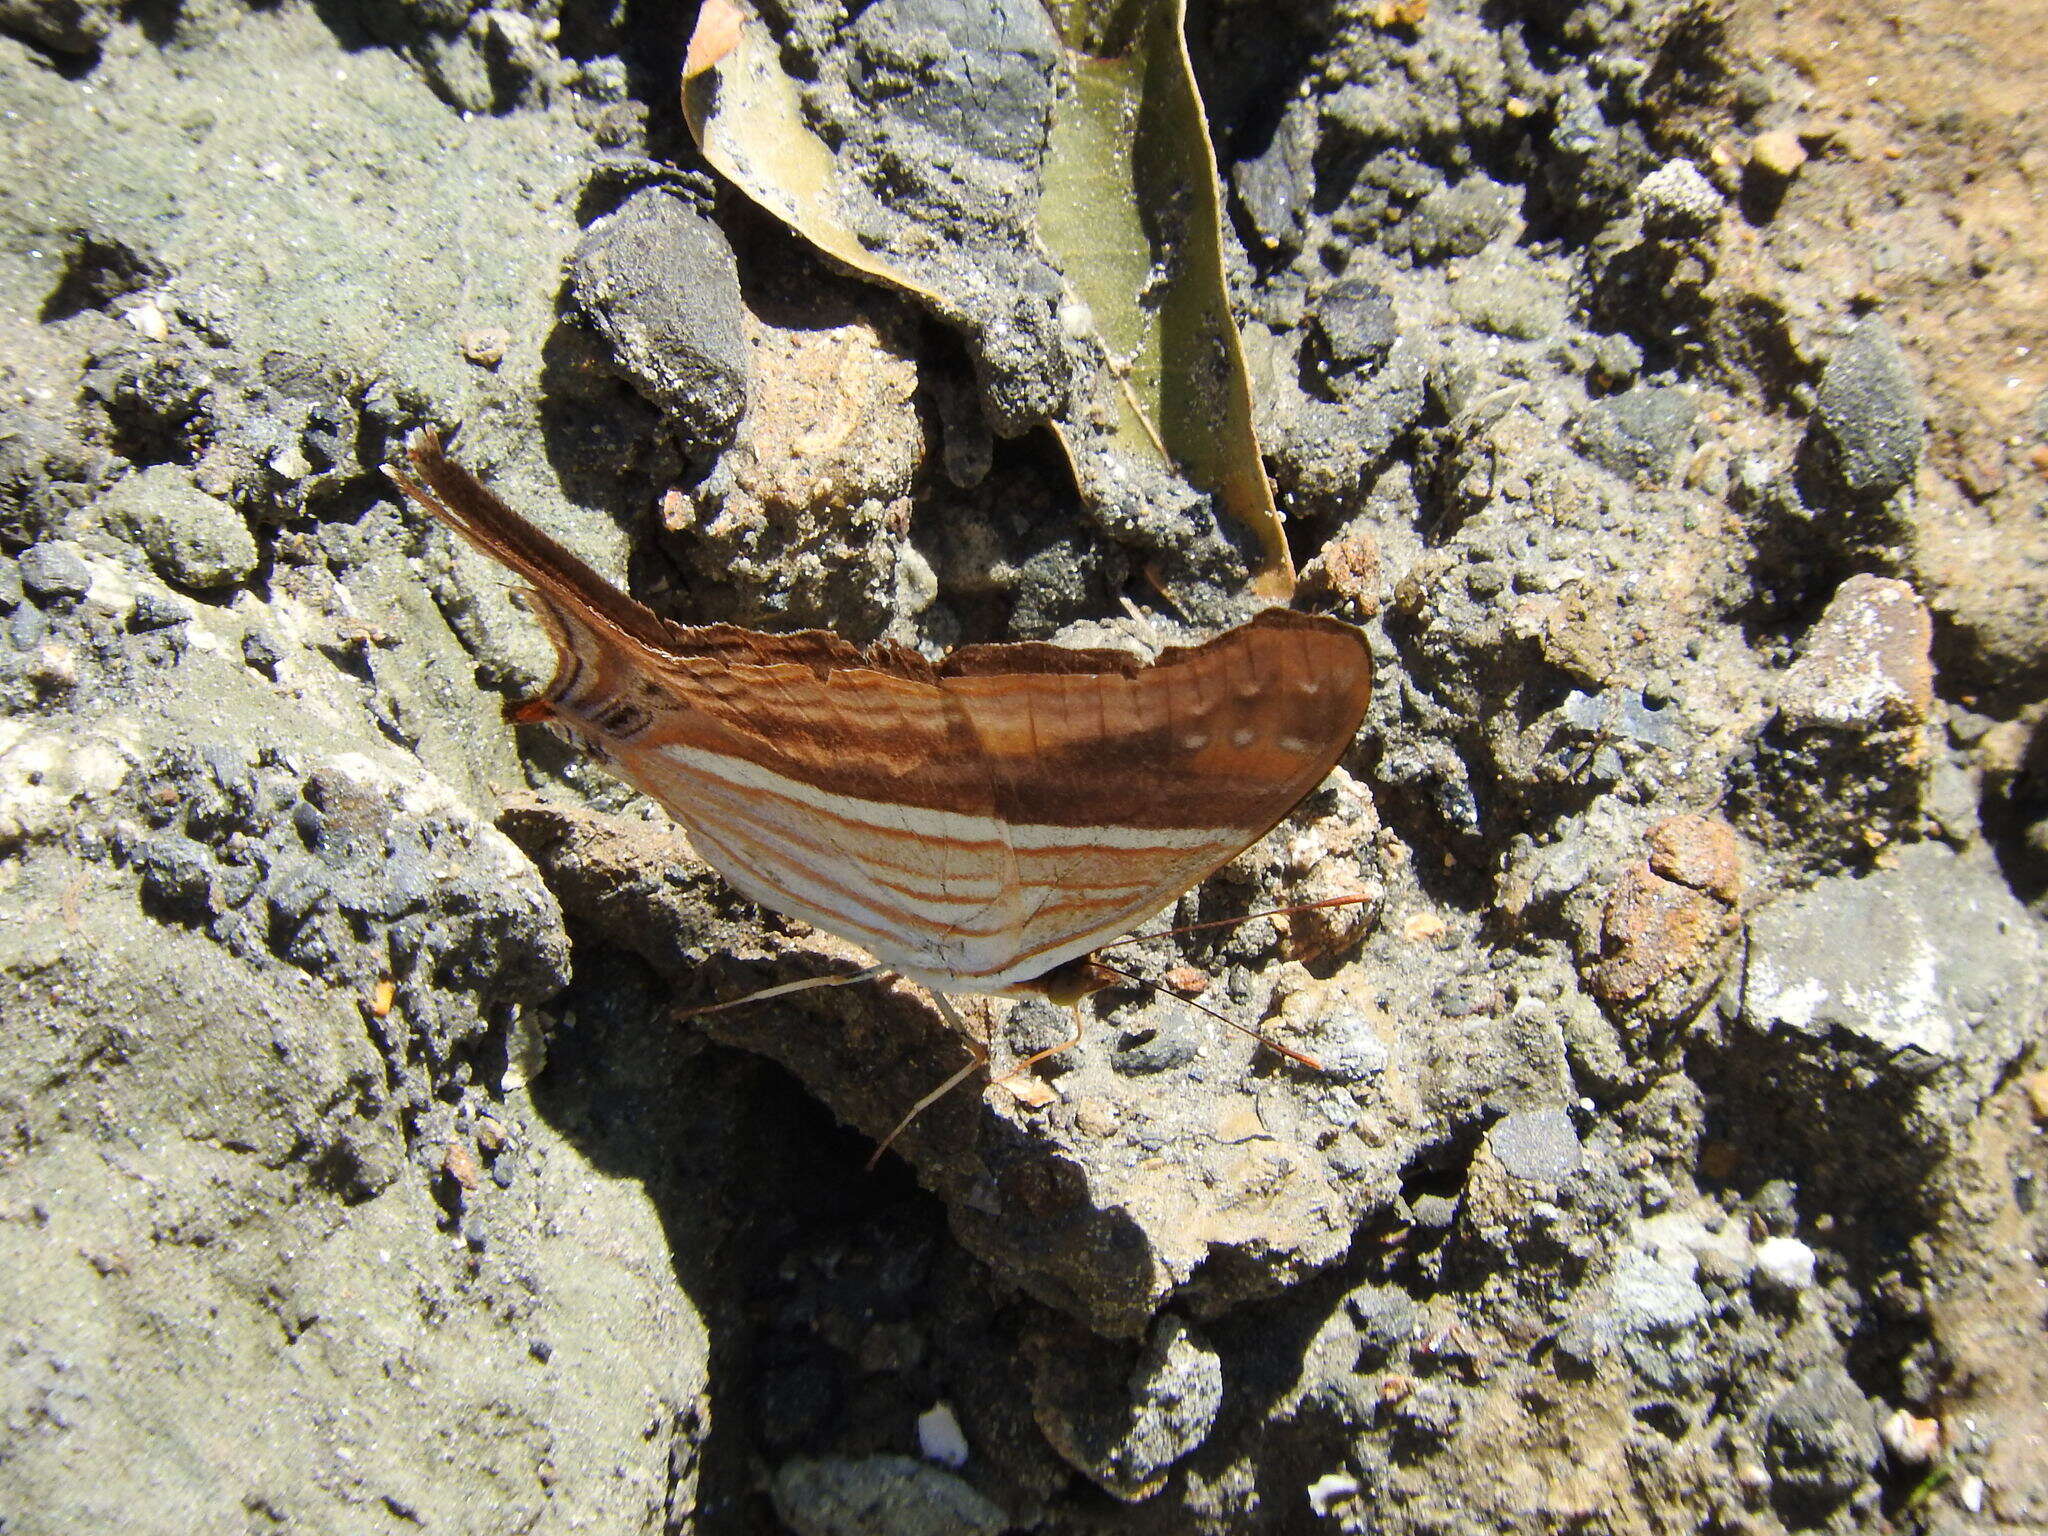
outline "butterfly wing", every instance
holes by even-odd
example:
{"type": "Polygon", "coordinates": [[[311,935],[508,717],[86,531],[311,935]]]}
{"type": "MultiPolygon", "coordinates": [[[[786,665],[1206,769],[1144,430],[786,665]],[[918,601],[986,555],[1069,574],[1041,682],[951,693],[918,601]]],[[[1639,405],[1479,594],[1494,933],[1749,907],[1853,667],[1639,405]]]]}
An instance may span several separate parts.
{"type": "Polygon", "coordinates": [[[961,702],[991,767],[996,812],[1016,857],[1021,922],[1004,940],[1008,954],[984,954],[971,972],[977,990],[998,990],[1033,978],[1130,930],[1261,837],[1319,783],[1356,736],[1370,696],[1372,661],[1364,635],[1340,621],[1275,609],[1203,646],[1168,651],[1149,666],[1127,670],[1025,670],[1044,647],[991,647],[957,654],[948,665],[947,686],[961,702]]]}
{"type": "Polygon", "coordinates": [[[415,442],[401,487],[531,584],[529,598],[558,648],[557,674],[539,699],[514,708],[515,719],[560,721],[685,824],[702,855],[747,896],[866,946],[882,964],[943,991],[998,991],[1034,978],[1128,930],[1264,834],[1324,776],[1357,732],[1370,693],[1371,659],[1362,633],[1337,621],[1275,609],[1204,646],[1168,651],[1149,666],[1121,653],[1029,644],[965,648],[937,668],[898,646],[854,647],[826,631],[774,636],[727,626],[677,627],[624,595],[447,460],[431,437],[415,442]]]}

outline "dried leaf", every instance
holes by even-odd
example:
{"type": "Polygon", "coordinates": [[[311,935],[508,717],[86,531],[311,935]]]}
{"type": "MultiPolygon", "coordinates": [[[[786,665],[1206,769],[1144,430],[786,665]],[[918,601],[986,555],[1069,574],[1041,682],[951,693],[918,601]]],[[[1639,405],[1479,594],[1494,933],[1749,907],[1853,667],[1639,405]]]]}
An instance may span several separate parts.
{"type": "Polygon", "coordinates": [[[838,168],[832,149],[806,124],[797,86],[782,69],[776,42],[759,17],[730,0],[704,0],[687,52],[682,95],[685,118],[701,151],[712,166],[759,205],[820,250],[858,272],[934,303],[939,297],[866,248],[843,220],[838,168]]]}
{"type": "Polygon", "coordinates": [[[1056,107],[1038,221],[1042,239],[1089,310],[1117,374],[1121,407],[1117,437],[1125,451],[1168,462],[1259,539],[1261,563],[1254,590],[1282,602],[1293,592],[1294,571],[1252,423],[1250,384],[1225,280],[1216,164],[1185,44],[1183,0],[1072,0],[1054,7],[1054,20],[1068,46],[1074,85],[1056,107]]]}
{"type": "MultiPolygon", "coordinates": [[[[1215,499],[1219,513],[1252,531],[1260,551],[1253,591],[1270,602],[1290,597],[1295,576],[1253,429],[1249,382],[1225,287],[1216,168],[1182,35],[1182,0],[1128,0],[1123,7],[1075,4],[1054,16],[1069,46],[1074,82],[1055,110],[1037,233],[1090,315],[1105,358],[1105,377],[1078,390],[1067,420],[1054,420],[1084,498],[1125,477],[1115,463],[1124,455],[1177,474],[1215,499]],[[1113,406],[1117,420],[1106,438],[1086,421],[1090,399],[1113,406]]],[[[967,307],[933,288],[944,275],[908,267],[862,243],[847,221],[848,189],[833,150],[807,123],[798,87],[782,68],[778,43],[763,20],[734,0],[704,0],[682,82],[685,117],[707,161],[742,191],[823,253],[954,318],[967,307]]]]}

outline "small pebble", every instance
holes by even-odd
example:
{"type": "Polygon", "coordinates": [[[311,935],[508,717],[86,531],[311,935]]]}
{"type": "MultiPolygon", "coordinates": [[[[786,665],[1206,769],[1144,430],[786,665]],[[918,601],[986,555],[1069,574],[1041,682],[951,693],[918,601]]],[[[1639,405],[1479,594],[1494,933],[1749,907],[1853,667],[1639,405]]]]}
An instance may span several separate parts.
{"type": "Polygon", "coordinates": [[[1592,367],[1600,379],[1614,386],[1625,386],[1636,378],[1643,364],[1643,355],[1639,346],[1625,334],[1613,333],[1597,337],[1593,343],[1592,367]]]}
{"type": "Polygon", "coordinates": [[[77,652],[70,646],[52,642],[39,646],[27,670],[28,679],[40,690],[51,693],[68,691],[77,685],[79,674],[77,652]]]}
{"type": "Polygon", "coordinates": [[[948,1403],[941,1401],[918,1417],[916,1424],[920,1454],[927,1460],[955,1470],[965,1465],[969,1455],[969,1447],[955,1412],[948,1403]]]}
{"type": "Polygon", "coordinates": [[[2048,1070],[2042,1070],[2028,1075],[2023,1081],[2033,1119],[2037,1124],[2048,1125],[2048,1070]]]}
{"type": "Polygon", "coordinates": [[[259,630],[252,630],[245,636],[242,647],[243,659],[248,666],[274,681],[282,658],[275,644],[265,633],[259,630]]]}
{"type": "Polygon", "coordinates": [[[122,315],[123,320],[140,335],[153,342],[162,342],[168,339],[169,329],[167,317],[154,300],[146,300],[122,315]]]}
{"type": "Polygon", "coordinates": [[[510,333],[502,327],[487,327],[464,332],[460,338],[459,344],[465,360],[476,366],[494,369],[503,361],[511,341],[510,333]]]}
{"type": "Polygon", "coordinates": [[[1775,1236],[1764,1240],[1756,1247],[1756,1272],[1763,1281],[1784,1293],[1795,1294],[1811,1288],[1815,1280],[1816,1254],[1810,1246],[1795,1238],[1775,1236]]]}
{"type": "Polygon", "coordinates": [[[480,1185],[482,1176],[473,1153],[462,1142],[450,1140],[445,1149],[442,1164],[443,1171],[466,1191],[473,1191],[480,1185]]]}
{"type": "Polygon", "coordinates": [[[192,616],[192,611],[186,603],[170,594],[146,588],[137,590],[134,608],[129,617],[129,627],[138,633],[167,628],[188,621],[192,616]]]}
{"type": "Polygon", "coordinates": [[[1966,1510],[1973,1515],[1981,1513],[1984,1504],[1985,1484],[1982,1478],[1972,1475],[1963,1479],[1958,1489],[1958,1498],[1966,1510]]]}
{"type": "Polygon", "coordinates": [[[1360,1495],[1361,1487],[1357,1479],[1345,1473],[1334,1472],[1325,1474],[1307,1486],[1306,1492],[1311,1509],[1318,1517],[1327,1518],[1333,1510],[1350,1503],[1360,1495]]]}
{"type": "Polygon", "coordinates": [[[1091,1096],[1080,1101],[1075,1110],[1075,1125],[1082,1133],[1097,1139],[1106,1139],[1115,1133],[1119,1122],[1115,1106],[1103,1098],[1091,1096]]]}
{"type": "Polygon", "coordinates": [[[11,644],[17,651],[28,651],[34,649],[48,632],[48,619],[40,609],[25,603],[15,609],[8,621],[8,633],[11,644]]]}
{"type": "Polygon", "coordinates": [[[1930,1464],[1940,1450],[1941,1440],[1940,1426],[1936,1420],[1917,1416],[1904,1409],[1896,1409],[1880,1423],[1880,1437],[1895,1461],[1902,1466],[1916,1467],[1930,1464]]]}
{"type": "Polygon", "coordinates": [[[1779,180],[1788,180],[1798,173],[1808,158],[1808,154],[1798,135],[1789,128],[1779,128],[1759,134],[1749,145],[1749,164],[1757,170],[1779,180]]]}
{"type": "Polygon", "coordinates": [[[1721,195],[1692,162],[1675,158],[1644,177],[1636,186],[1635,199],[1644,212],[1646,223],[1682,232],[1701,233],[1714,223],[1722,207],[1721,195]]]}
{"type": "Polygon", "coordinates": [[[74,547],[65,543],[51,541],[32,545],[21,553],[18,563],[19,574],[24,588],[33,597],[44,600],[84,596],[91,586],[91,571],[74,547]]]}

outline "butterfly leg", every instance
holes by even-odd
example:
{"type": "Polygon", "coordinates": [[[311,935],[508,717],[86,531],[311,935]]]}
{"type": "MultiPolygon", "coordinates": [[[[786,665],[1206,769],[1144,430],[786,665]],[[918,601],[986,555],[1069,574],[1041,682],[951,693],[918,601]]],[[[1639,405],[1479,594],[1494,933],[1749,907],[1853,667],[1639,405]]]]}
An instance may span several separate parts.
{"type": "Polygon", "coordinates": [[[810,989],[851,984],[880,977],[888,973],[887,967],[877,965],[851,974],[817,976],[758,989],[739,998],[716,1004],[677,1010],[673,1016],[675,1021],[681,1022],[767,999],[810,989]]]}
{"type": "Polygon", "coordinates": [[[943,994],[934,991],[929,994],[948,1023],[968,1044],[973,1053],[972,1059],[933,1090],[917,1101],[875,1149],[865,1167],[871,1172],[895,1140],[923,1111],[945,1096],[971,1075],[985,1066],[988,1059],[988,1047],[972,1033],[943,994]]]}

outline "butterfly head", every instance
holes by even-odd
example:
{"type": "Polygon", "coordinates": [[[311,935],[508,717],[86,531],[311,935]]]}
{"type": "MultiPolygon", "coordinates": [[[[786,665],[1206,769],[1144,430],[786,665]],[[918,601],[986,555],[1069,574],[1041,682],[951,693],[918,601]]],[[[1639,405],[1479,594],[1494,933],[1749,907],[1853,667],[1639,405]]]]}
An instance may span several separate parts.
{"type": "Polygon", "coordinates": [[[1071,1006],[1085,997],[1113,985],[1122,978],[1117,973],[1095,962],[1092,956],[1083,956],[1064,963],[1038,977],[1017,983],[1011,990],[1045,997],[1056,1005],[1071,1006]]]}

